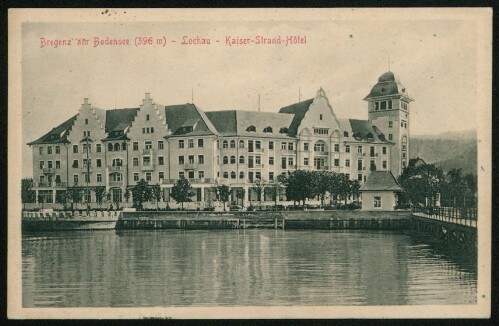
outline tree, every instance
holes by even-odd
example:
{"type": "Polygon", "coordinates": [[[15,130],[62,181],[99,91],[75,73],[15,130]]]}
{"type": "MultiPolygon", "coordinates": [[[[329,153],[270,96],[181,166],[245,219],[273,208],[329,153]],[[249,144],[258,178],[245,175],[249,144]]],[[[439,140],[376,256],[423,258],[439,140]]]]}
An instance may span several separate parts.
{"type": "Polygon", "coordinates": [[[157,207],[157,210],[159,210],[159,201],[161,200],[162,194],[161,187],[158,185],[160,184],[156,184],[152,186],[152,194],[154,199],[155,199],[157,207]]]}
{"type": "Polygon", "coordinates": [[[261,180],[260,178],[255,180],[254,185],[253,187],[255,191],[257,196],[257,200],[259,201],[259,207],[261,211],[262,204],[262,200],[264,195],[264,191],[266,183],[264,179],[262,178],[261,180]]]}
{"type": "Polygon", "coordinates": [[[21,194],[23,206],[23,210],[25,207],[24,203],[31,203],[35,201],[36,197],[36,192],[32,190],[33,184],[33,179],[29,178],[23,178],[21,181],[21,186],[22,184],[21,190],[21,194]]]}
{"type": "Polygon", "coordinates": [[[241,206],[244,207],[244,201],[246,192],[244,188],[241,188],[236,190],[236,198],[241,199],[241,206]]]}
{"type": "Polygon", "coordinates": [[[181,203],[181,208],[183,211],[184,207],[183,206],[184,202],[191,202],[191,197],[195,194],[192,192],[192,188],[189,182],[186,178],[182,176],[181,178],[177,180],[176,184],[173,187],[171,193],[171,197],[176,200],[177,203],[181,203]]]}
{"type": "Polygon", "coordinates": [[[314,194],[316,194],[320,199],[321,203],[321,207],[324,207],[324,200],[327,192],[329,192],[330,185],[334,180],[334,172],[320,171],[312,171],[312,178],[313,186],[315,189],[314,194]]]}
{"type": "Polygon", "coordinates": [[[446,185],[446,197],[451,198],[452,206],[456,207],[461,205],[468,189],[468,187],[462,175],[462,168],[454,168],[447,172],[448,182],[446,185]]]}
{"type": "Polygon", "coordinates": [[[231,189],[229,186],[225,185],[221,184],[223,185],[217,185],[215,186],[216,190],[216,196],[217,200],[222,202],[223,203],[224,211],[226,211],[226,202],[230,201],[229,200],[231,189]]]}
{"type": "Polygon", "coordinates": [[[126,188],[125,190],[124,197],[126,202],[128,203],[131,196],[131,193],[129,188],[126,188]]]}
{"type": "Polygon", "coordinates": [[[73,211],[75,207],[78,208],[77,207],[77,204],[81,202],[82,198],[82,193],[83,189],[82,187],[77,185],[78,184],[74,184],[72,187],[68,187],[66,192],[67,196],[71,201],[71,210],[73,211]],[[75,203],[76,205],[76,206],[74,206],[75,203]]]}
{"type": "Polygon", "coordinates": [[[133,204],[136,209],[142,210],[143,208],[143,202],[146,202],[150,200],[152,196],[152,192],[151,189],[148,184],[144,179],[141,179],[132,189],[133,204]]]}
{"type": "Polygon", "coordinates": [[[285,180],[286,184],[286,196],[288,200],[298,201],[298,202],[302,201],[304,208],[306,199],[315,197],[316,192],[313,171],[296,170],[290,173],[285,180]]]}
{"type": "Polygon", "coordinates": [[[97,203],[99,204],[99,207],[101,207],[104,197],[105,199],[106,193],[106,187],[104,186],[96,186],[94,189],[95,194],[97,203]]]}
{"type": "Polygon", "coordinates": [[[436,194],[441,192],[445,184],[445,178],[442,169],[432,164],[424,164],[426,165],[408,166],[399,178],[399,184],[404,188],[404,192],[408,199],[411,205],[428,205],[435,206],[436,194]],[[427,199],[431,199],[428,204],[427,199]]]}
{"type": "Polygon", "coordinates": [[[358,202],[358,199],[360,195],[360,191],[361,185],[359,181],[357,180],[349,180],[350,186],[350,192],[354,199],[356,199],[358,202]]]}
{"type": "Polygon", "coordinates": [[[338,195],[340,200],[344,200],[345,204],[347,204],[348,197],[352,194],[350,181],[346,175],[342,173],[338,174],[337,173],[337,177],[335,181],[337,182],[337,189],[338,195]]]}
{"type": "Polygon", "coordinates": [[[477,180],[477,176],[473,174],[470,173],[465,175],[464,179],[465,183],[467,186],[467,192],[472,199],[472,203],[471,204],[476,206],[476,202],[477,186],[478,185],[477,180]]]}

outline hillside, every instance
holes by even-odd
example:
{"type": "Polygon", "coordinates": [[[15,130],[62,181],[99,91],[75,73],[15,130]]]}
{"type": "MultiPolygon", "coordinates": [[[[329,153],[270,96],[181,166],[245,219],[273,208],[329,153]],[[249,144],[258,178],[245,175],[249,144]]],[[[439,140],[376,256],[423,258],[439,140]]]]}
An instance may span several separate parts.
{"type": "Polygon", "coordinates": [[[464,173],[472,173],[476,174],[477,162],[477,148],[476,133],[473,131],[465,131],[461,133],[449,132],[437,135],[424,135],[411,137],[410,150],[410,158],[421,157],[428,163],[432,163],[441,167],[445,171],[455,168],[461,168],[464,173]]]}

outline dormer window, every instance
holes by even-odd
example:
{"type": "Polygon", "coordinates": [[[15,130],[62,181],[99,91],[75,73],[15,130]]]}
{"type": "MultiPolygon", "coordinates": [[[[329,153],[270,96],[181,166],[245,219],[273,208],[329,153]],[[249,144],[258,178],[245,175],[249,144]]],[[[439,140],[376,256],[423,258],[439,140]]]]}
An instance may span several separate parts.
{"type": "Polygon", "coordinates": [[[250,125],[252,126],[247,127],[246,131],[249,132],[256,132],[256,127],[254,125],[250,125]]]}
{"type": "Polygon", "coordinates": [[[281,127],[279,132],[282,134],[287,134],[289,130],[287,127],[281,127]]]}
{"type": "Polygon", "coordinates": [[[268,126],[262,130],[264,131],[262,132],[268,133],[272,133],[273,131],[272,127],[268,126]]]}
{"type": "Polygon", "coordinates": [[[373,134],[369,132],[369,133],[366,134],[367,141],[368,140],[373,140],[373,134]]]}
{"type": "Polygon", "coordinates": [[[349,137],[349,133],[347,131],[343,131],[345,132],[343,133],[344,137],[349,137]]]}

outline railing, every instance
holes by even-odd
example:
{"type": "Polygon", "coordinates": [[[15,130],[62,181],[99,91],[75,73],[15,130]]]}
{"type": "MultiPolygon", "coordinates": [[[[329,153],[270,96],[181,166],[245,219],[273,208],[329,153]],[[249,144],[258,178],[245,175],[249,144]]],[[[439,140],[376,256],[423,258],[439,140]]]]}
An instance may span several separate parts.
{"type": "Polygon", "coordinates": [[[43,168],[43,173],[46,174],[51,174],[55,173],[55,169],[53,168],[43,168]]]}
{"type": "Polygon", "coordinates": [[[370,157],[378,157],[378,153],[370,153],[370,157]]]}
{"type": "Polygon", "coordinates": [[[142,151],[142,155],[151,155],[153,154],[153,150],[151,149],[145,149],[143,150],[142,151]]]}
{"type": "Polygon", "coordinates": [[[34,185],[36,187],[67,187],[67,182],[35,182],[34,185]]]}
{"type": "Polygon", "coordinates": [[[184,165],[184,169],[187,170],[196,170],[198,168],[197,163],[185,163],[184,165]]]}
{"type": "Polygon", "coordinates": [[[119,172],[125,169],[124,168],[123,166],[108,166],[109,171],[112,172],[119,172]]]}
{"type": "Polygon", "coordinates": [[[412,213],[417,216],[431,219],[450,223],[463,225],[467,226],[476,227],[477,225],[477,207],[413,207],[412,213]]]}
{"type": "Polygon", "coordinates": [[[327,151],[314,151],[314,155],[327,155],[330,153],[327,151]]]}
{"type": "Polygon", "coordinates": [[[109,181],[109,186],[112,187],[119,187],[123,186],[123,181],[109,181]]]}
{"type": "Polygon", "coordinates": [[[141,165],[141,170],[144,171],[151,171],[155,169],[155,168],[154,164],[144,165],[145,164],[141,165]]]}
{"type": "MultiPolygon", "coordinates": [[[[214,183],[214,179],[212,178],[188,178],[189,182],[192,184],[209,184],[214,183]]],[[[168,185],[174,184],[179,180],[177,179],[163,179],[161,183],[162,184],[170,184],[168,185]]]]}

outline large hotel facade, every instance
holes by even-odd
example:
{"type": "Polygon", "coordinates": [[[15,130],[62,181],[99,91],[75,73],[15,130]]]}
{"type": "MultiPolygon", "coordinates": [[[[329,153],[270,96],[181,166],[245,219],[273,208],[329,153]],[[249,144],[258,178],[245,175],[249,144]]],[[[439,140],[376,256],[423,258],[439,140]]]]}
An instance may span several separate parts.
{"type": "MultiPolygon", "coordinates": [[[[278,175],[295,170],[322,170],[344,173],[350,178],[365,182],[371,171],[391,171],[395,177],[399,176],[407,163],[409,155],[409,105],[413,100],[392,71],[382,74],[366,97],[368,120],[337,119],[322,87],[314,98],[283,107],[277,113],[246,111],[203,111],[194,104],[166,105],[157,104],[147,92],[141,106],[134,108],[104,110],[94,107],[86,98],[77,114],[28,145],[32,147],[34,188],[37,200],[57,206],[63,202],[67,188],[76,184],[90,189],[104,185],[113,202],[122,207],[127,205],[124,194],[142,178],[150,184],[159,184],[163,191],[162,205],[176,206],[169,192],[178,178],[182,176],[190,180],[194,193],[192,205],[201,208],[210,205],[213,198],[211,190],[215,184],[228,184],[232,190],[231,202],[247,205],[258,199],[253,187],[256,180],[274,181],[278,175]],[[239,189],[245,189],[244,198],[237,199],[239,189]]],[[[95,193],[87,190],[90,202],[95,202],[95,193]]],[[[263,201],[274,201],[265,193],[263,201]]]]}

